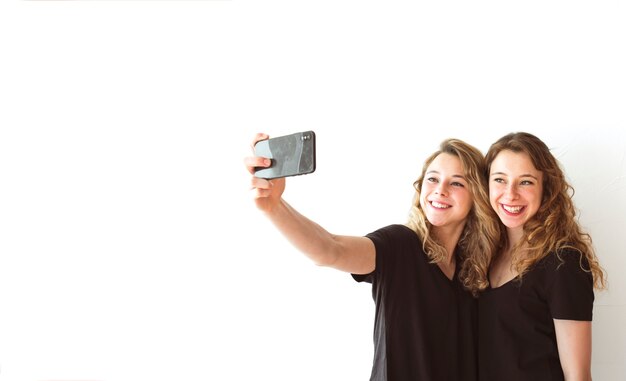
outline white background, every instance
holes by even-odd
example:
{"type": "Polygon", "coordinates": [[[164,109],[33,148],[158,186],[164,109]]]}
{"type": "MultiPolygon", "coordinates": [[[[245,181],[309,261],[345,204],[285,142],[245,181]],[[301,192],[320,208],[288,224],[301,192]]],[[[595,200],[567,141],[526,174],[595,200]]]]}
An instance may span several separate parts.
{"type": "Polygon", "coordinates": [[[614,1],[438,2],[345,0],[290,1],[10,1],[0,4],[0,380],[104,380],[108,381],[181,380],[367,380],[371,368],[373,309],[369,285],[355,283],[348,275],[317,267],[288,245],[253,206],[242,162],[254,133],[263,131],[275,136],[312,129],[318,134],[318,167],[315,174],[289,179],[285,199],[333,233],[362,235],[388,224],[405,222],[412,195],[412,185],[426,156],[446,137],[462,138],[484,151],[505,132],[524,130],[536,134],[552,147],[574,186],[582,224],[592,233],[601,262],[609,273],[610,291],[597,294],[594,312],[593,379],[615,381],[626,379],[626,283],[625,279],[626,169],[626,22],[625,3],[614,1]]]}

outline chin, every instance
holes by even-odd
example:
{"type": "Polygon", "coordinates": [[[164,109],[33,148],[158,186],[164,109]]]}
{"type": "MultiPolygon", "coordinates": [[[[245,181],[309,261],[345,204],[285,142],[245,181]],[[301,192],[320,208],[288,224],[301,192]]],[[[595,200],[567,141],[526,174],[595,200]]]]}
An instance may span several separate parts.
{"type": "Polygon", "coordinates": [[[507,221],[503,221],[501,220],[503,224],[506,228],[511,229],[513,229],[523,227],[524,223],[507,221]]]}
{"type": "Polygon", "coordinates": [[[435,219],[428,218],[428,216],[427,215],[426,220],[433,226],[439,226],[443,224],[443,222],[439,220],[435,219]]]}
{"type": "Polygon", "coordinates": [[[437,219],[428,219],[429,222],[432,226],[437,227],[444,226],[450,222],[449,220],[443,220],[439,218],[435,218],[437,219]]]}

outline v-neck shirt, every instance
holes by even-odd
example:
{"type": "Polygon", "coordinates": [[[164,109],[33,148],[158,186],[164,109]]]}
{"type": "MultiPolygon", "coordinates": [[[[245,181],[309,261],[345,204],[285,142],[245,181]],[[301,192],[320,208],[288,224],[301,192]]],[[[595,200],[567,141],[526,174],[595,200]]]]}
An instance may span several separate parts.
{"type": "Polygon", "coordinates": [[[375,305],[374,340],[374,358],[370,381],[393,381],[416,380],[439,381],[475,381],[477,377],[477,302],[461,284],[457,277],[460,261],[457,254],[457,266],[453,278],[449,279],[435,263],[431,263],[423,248],[422,242],[414,231],[403,225],[391,225],[366,235],[373,241],[376,251],[376,268],[372,273],[364,275],[353,275],[355,281],[372,283],[372,294],[375,305]]]}
{"type": "Polygon", "coordinates": [[[489,288],[479,296],[479,369],[480,381],[545,381],[564,380],[557,347],[555,329],[553,319],[591,321],[594,297],[593,288],[593,279],[589,271],[582,270],[589,268],[588,264],[576,250],[563,250],[558,257],[553,252],[533,265],[529,271],[524,274],[521,281],[516,278],[496,288],[489,288]]]}

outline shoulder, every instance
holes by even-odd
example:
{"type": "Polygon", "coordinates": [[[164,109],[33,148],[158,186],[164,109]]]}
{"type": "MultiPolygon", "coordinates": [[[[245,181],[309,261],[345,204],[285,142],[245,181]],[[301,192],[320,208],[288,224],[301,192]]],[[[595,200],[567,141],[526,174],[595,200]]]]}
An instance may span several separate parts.
{"type": "Polygon", "coordinates": [[[553,251],[537,262],[531,270],[537,279],[541,279],[547,290],[559,290],[563,292],[571,292],[578,289],[593,289],[593,277],[589,268],[589,265],[584,254],[575,249],[564,248],[559,250],[553,251]]]}
{"type": "Polygon", "coordinates": [[[574,249],[562,249],[551,253],[541,261],[545,263],[545,271],[543,277],[547,299],[552,317],[558,319],[591,321],[594,298],[593,285],[593,278],[584,254],[574,249]]]}
{"type": "Polygon", "coordinates": [[[578,250],[570,248],[563,248],[549,253],[543,258],[536,263],[536,267],[546,270],[555,271],[562,271],[589,272],[589,264],[584,254],[578,250]]]}
{"type": "Polygon", "coordinates": [[[403,239],[410,240],[415,240],[420,241],[417,233],[405,225],[397,224],[393,224],[381,228],[373,232],[366,235],[369,238],[375,240],[403,239]]]}
{"type": "Polygon", "coordinates": [[[375,246],[377,255],[383,253],[392,253],[396,255],[403,253],[415,253],[417,249],[418,251],[421,250],[422,244],[417,233],[405,225],[396,224],[386,226],[366,235],[366,237],[372,240],[375,246]]]}

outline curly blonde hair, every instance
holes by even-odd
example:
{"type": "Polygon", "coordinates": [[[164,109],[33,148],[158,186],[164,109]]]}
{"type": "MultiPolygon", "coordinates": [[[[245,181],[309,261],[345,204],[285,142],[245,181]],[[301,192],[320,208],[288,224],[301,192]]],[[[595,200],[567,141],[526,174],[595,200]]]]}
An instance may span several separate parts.
{"type": "Polygon", "coordinates": [[[417,233],[423,244],[424,251],[428,256],[431,263],[437,263],[445,259],[447,255],[446,250],[440,242],[431,234],[432,224],[428,221],[420,204],[420,195],[426,171],[429,166],[438,155],[445,153],[455,156],[461,161],[465,179],[468,183],[468,189],[473,199],[474,203],[469,213],[461,236],[458,243],[461,259],[461,268],[458,276],[464,286],[476,296],[481,291],[488,286],[488,271],[492,254],[497,249],[499,234],[499,229],[496,215],[490,205],[487,190],[487,183],[484,176],[485,168],[483,155],[478,149],[458,139],[446,139],[440,145],[439,149],[425,160],[420,177],[414,183],[415,192],[409,216],[409,220],[406,225],[417,233]]]}
{"type": "MultiPolygon", "coordinates": [[[[517,153],[526,153],[529,157],[536,169],[543,173],[543,190],[541,204],[536,214],[525,223],[522,238],[513,249],[513,267],[519,274],[520,280],[531,266],[552,253],[556,253],[557,257],[562,261],[560,254],[567,249],[572,249],[582,254],[579,261],[582,269],[592,274],[595,289],[602,289],[606,287],[606,273],[601,267],[592,244],[591,236],[580,227],[577,214],[572,198],[575,191],[567,181],[558,161],[552,154],[546,144],[534,135],[523,132],[509,133],[492,144],[485,158],[487,166],[486,177],[488,179],[492,162],[501,151],[508,150],[517,153]],[[588,265],[584,265],[585,259],[588,265]]],[[[499,250],[503,249],[509,245],[507,234],[504,226],[500,224],[500,239],[499,250]]]]}

